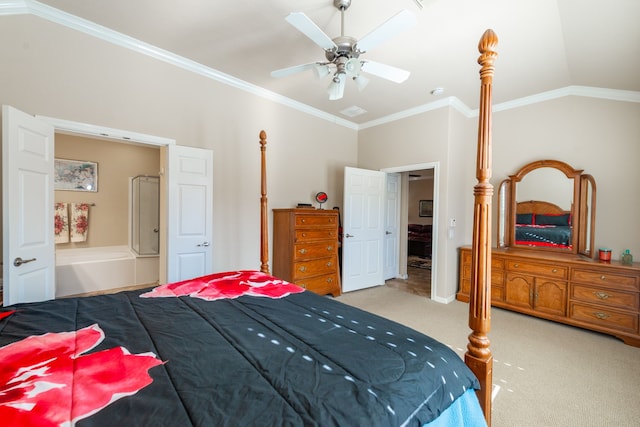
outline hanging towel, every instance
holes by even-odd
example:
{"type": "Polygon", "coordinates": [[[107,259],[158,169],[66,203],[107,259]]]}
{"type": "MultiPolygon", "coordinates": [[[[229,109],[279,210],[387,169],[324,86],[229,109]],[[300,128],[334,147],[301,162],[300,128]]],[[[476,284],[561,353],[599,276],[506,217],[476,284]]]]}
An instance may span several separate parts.
{"type": "Polygon", "coordinates": [[[69,242],[69,224],[68,207],[68,203],[64,202],[55,204],[54,221],[54,232],[55,236],[54,240],[56,244],[69,242]]]}
{"type": "Polygon", "coordinates": [[[71,214],[70,233],[71,239],[70,237],[71,242],[85,242],[87,237],[89,205],[88,203],[71,203],[70,206],[71,214]]]}

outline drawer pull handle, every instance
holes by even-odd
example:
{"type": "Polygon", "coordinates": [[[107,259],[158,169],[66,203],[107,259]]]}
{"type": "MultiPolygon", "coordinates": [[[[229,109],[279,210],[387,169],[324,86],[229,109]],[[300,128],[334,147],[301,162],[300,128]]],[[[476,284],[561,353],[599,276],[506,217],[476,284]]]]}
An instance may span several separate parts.
{"type": "Polygon", "coordinates": [[[302,254],[306,254],[307,250],[304,248],[303,248],[299,250],[299,253],[302,254]]]}
{"type": "Polygon", "coordinates": [[[333,279],[331,278],[329,278],[325,281],[328,283],[332,283],[333,281],[333,279]]]}
{"type": "Polygon", "coordinates": [[[327,251],[331,251],[333,250],[333,246],[331,245],[330,244],[327,248],[327,251]]]}
{"type": "Polygon", "coordinates": [[[302,233],[302,237],[306,237],[308,235],[306,233],[302,233]]]}
{"type": "Polygon", "coordinates": [[[306,271],[306,267],[304,266],[300,266],[299,269],[300,272],[304,272],[306,271]]]}
{"type": "Polygon", "coordinates": [[[517,264],[514,264],[514,268],[519,268],[519,264],[515,263],[517,264]]]}
{"type": "Polygon", "coordinates": [[[303,218],[301,221],[302,223],[306,223],[306,219],[303,218]]]}
{"type": "Polygon", "coordinates": [[[557,273],[558,270],[554,268],[553,270],[552,268],[552,273],[557,273]]]}
{"type": "Polygon", "coordinates": [[[600,277],[601,280],[606,280],[606,276],[603,275],[601,276],[600,277]]]}
{"type": "Polygon", "coordinates": [[[594,312],[593,315],[599,319],[606,319],[610,317],[611,316],[605,313],[599,312],[594,312]]]}
{"type": "Polygon", "coordinates": [[[594,291],[592,293],[597,297],[600,299],[604,300],[608,298],[609,296],[610,295],[604,292],[600,292],[594,291]]]}
{"type": "Polygon", "coordinates": [[[300,283],[299,286],[305,289],[306,289],[307,285],[304,283],[300,283]]]}
{"type": "Polygon", "coordinates": [[[329,267],[333,266],[332,265],[332,262],[330,261],[328,262],[327,262],[326,266],[329,267]]]}

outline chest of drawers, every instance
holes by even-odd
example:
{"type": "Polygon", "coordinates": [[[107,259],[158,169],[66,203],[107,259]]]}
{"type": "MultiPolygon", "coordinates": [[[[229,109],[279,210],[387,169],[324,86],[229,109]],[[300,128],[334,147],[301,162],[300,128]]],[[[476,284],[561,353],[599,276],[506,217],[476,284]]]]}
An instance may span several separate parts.
{"type": "MultiPolygon", "coordinates": [[[[543,254],[530,252],[494,249],[492,253],[491,272],[491,305],[617,336],[628,344],[640,347],[640,262],[629,266],[615,261],[608,263],[568,256],[543,254]]],[[[460,250],[460,275],[458,300],[469,302],[471,274],[471,249],[463,246],[460,250]]]]}
{"type": "Polygon", "coordinates": [[[304,209],[274,209],[273,248],[273,275],[303,287],[308,290],[322,295],[331,294],[335,297],[341,294],[338,252],[338,239],[339,225],[338,212],[333,210],[320,210],[304,209]]]}

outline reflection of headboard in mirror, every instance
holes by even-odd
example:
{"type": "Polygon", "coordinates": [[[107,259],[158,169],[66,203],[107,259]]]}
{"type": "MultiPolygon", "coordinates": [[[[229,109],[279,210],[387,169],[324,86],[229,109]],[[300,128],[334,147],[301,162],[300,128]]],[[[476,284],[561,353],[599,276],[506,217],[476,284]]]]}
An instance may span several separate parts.
{"type": "Polygon", "coordinates": [[[517,202],[516,207],[515,234],[515,244],[536,247],[566,249],[572,249],[572,236],[571,211],[567,211],[552,203],[544,201],[533,201],[517,202]]]}
{"type": "Polygon", "coordinates": [[[528,213],[539,214],[552,214],[550,215],[571,214],[571,211],[566,211],[554,204],[549,202],[543,201],[539,201],[531,200],[533,201],[517,202],[516,213],[519,214],[524,214],[528,213]]]}
{"type": "Polygon", "coordinates": [[[498,195],[499,199],[498,226],[498,247],[515,247],[530,250],[542,250],[563,252],[569,254],[579,254],[593,257],[595,213],[595,181],[592,176],[572,167],[566,163],[555,160],[540,160],[525,165],[500,184],[498,195]]]}

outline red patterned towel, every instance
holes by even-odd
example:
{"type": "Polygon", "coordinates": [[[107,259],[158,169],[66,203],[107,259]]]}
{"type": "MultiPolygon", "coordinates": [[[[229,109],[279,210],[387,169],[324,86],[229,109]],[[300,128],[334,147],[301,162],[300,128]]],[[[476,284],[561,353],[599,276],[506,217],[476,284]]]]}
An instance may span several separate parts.
{"type": "Polygon", "coordinates": [[[86,241],[88,228],[89,203],[70,203],[71,217],[70,230],[71,242],[82,242],[86,241]]]}
{"type": "Polygon", "coordinates": [[[65,243],[69,242],[69,228],[68,207],[68,203],[65,202],[55,203],[54,224],[55,243],[65,243]]]}

